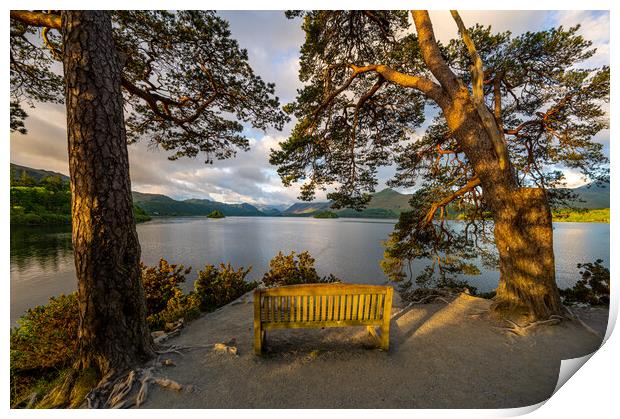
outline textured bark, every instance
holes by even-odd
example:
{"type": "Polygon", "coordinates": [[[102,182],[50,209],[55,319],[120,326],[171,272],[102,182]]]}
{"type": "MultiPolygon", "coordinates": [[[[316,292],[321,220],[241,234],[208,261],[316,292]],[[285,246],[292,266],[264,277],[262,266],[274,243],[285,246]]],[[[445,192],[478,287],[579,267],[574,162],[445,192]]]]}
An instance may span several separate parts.
{"type": "Polygon", "coordinates": [[[555,264],[554,260],[552,218],[545,191],[538,188],[522,188],[516,190],[509,196],[504,199],[506,206],[496,212],[494,235],[500,258],[500,279],[494,308],[504,315],[521,318],[530,321],[548,318],[552,315],[562,314],[564,310],[562,306],[555,278],[555,264]]]}
{"type": "Polygon", "coordinates": [[[103,11],[66,11],[62,13],[63,60],[66,94],[69,163],[71,180],[73,228],[72,236],[78,285],[80,313],[78,368],[96,368],[102,376],[122,371],[153,356],[153,347],[146,321],[146,311],[139,267],[140,249],[134,221],[121,90],[121,67],[114,47],[110,17],[103,11]]]}

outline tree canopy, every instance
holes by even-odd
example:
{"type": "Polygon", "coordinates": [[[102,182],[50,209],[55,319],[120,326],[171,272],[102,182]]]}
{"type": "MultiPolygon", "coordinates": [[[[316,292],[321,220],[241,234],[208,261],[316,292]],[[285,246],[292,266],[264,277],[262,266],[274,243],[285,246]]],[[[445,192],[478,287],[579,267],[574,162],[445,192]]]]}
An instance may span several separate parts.
{"type": "MultiPolygon", "coordinates": [[[[289,18],[302,17],[306,38],[301,50],[300,80],[305,83],[294,102],[285,106],[285,110],[298,119],[289,139],[270,155],[284,183],[304,182],[300,199],[312,200],[316,188],[336,188],[328,196],[336,205],[360,208],[366,204],[377,183],[377,169],[381,166],[396,166],[396,173],[388,185],[396,187],[416,187],[411,211],[403,214],[388,245],[386,267],[391,277],[403,276],[404,261],[416,258],[438,258],[445,271],[462,271],[471,266],[446,257],[447,253],[473,257],[472,247],[485,237],[490,216],[478,175],[455,130],[448,127],[445,113],[463,91],[476,104],[481,119],[498,128],[492,142],[501,166],[511,172],[518,187],[539,187],[547,190],[552,201],[569,199],[568,193],[554,189],[563,183],[563,168],[576,169],[591,181],[608,181],[608,161],[594,136],[609,125],[605,105],[609,97],[609,67],[588,68],[582,63],[595,53],[592,43],[579,35],[579,26],[568,28],[560,27],[517,35],[478,25],[466,29],[458,13],[453,13],[461,37],[443,44],[435,40],[430,19],[422,17],[415,22],[418,30],[414,32],[407,11],[313,11],[309,12],[286,12],[289,18]],[[452,229],[443,222],[448,210],[458,208],[468,222],[464,229],[452,229]],[[430,223],[439,213],[442,223],[430,223]]],[[[483,159],[477,161],[478,168],[485,166],[483,159]]]]}
{"type": "MultiPolygon", "coordinates": [[[[171,153],[170,158],[175,159],[183,156],[194,157],[202,153],[208,162],[233,156],[237,149],[245,150],[249,148],[248,140],[243,134],[243,121],[255,128],[264,129],[271,126],[280,129],[288,119],[279,108],[279,101],[274,92],[274,84],[265,82],[255,74],[248,62],[248,55],[231,36],[228,23],[211,11],[116,11],[111,13],[115,46],[123,64],[122,81],[128,138],[130,142],[145,139],[171,153]]],[[[26,114],[22,105],[26,104],[32,106],[37,102],[64,103],[64,83],[56,64],[62,57],[59,13],[11,11],[11,131],[25,132],[24,121],[26,114]]]]}

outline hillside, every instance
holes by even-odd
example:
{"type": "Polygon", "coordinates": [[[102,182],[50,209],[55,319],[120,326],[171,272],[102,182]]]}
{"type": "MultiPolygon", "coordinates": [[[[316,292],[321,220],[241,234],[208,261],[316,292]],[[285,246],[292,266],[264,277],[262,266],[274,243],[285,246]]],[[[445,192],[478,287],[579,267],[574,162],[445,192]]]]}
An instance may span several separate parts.
{"type": "Polygon", "coordinates": [[[32,168],[11,163],[10,166],[11,173],[13,176],[20,177],[23,172],[26,172],[27,175],[37,181],[39,181],[46,177],[59,177],[65,182],[69,182],[69,177],[61,173],[57,172],[40,169],[36,169],[32,168]]]}
{"type": "Polygon", "coordinates": [[[606,208],[610,208],[610,184],[596,185],[585,185],[571,190],[576,193],[583,202],[574,202],[573,205],[578,208],[601,209],[606,208]]]}
{"type": "Polygon", "coordinates": [[[411,195],[407,194],[402,194],[387,187],[386,189],[374,194],[366,209],[359,211],[347,208],[338,210],[332,210],[330,202],[299,202],[292,205],[281,213],[286,216],[313,216],[316,212],[333,211],[340,217],[351,218],[397,218],[401,212],[406,211],[409,207],[409,202],[411,195]]]}
{"type": "MultiPolygon", "coordinates": [[[[164,195],[133,192],[134,203],[142,208],[148,215],[173,216],[205,216],[216,210],[220,211],[226,216],[312,216],[318,212],[333,211],[340,217],[351,218],[398,218],[399,214],[408,209],[411,195],[399,193],[391,188],[387,188],[374,194],[366,209],[359,211],[348,209],[332,210],[330,202],[297,202],[287,207],[283,205],[253,205],[245,203],[237,204],[228,204],[206,199],[198,199],[176,200],[164,195]]],[[[601,209],[610,207],[610,193],[609,184],[599,186],[593,185],[589,187],[585,185],[573,190],[583,202],[573,202],[574,206],[580,208],[601,209]]],[[[58,176],[66,183],[70,179],[64,174],[46,170],[11,164],[11,170],[12,176],[20,176],[23,171],[30,177],[38,181],[47,176],[58,176]]]]}
{"type": "Polygon", "coordinates": [[[241,204],[229,204],[203,199],[191,199],[178,201],[164,195],[143,193],[134,191],[133,194],[134,203],[138,205],[146,211],[149,215],[168,216],[205,216],[216,210],[220,211],[226,216],[261,216],[266,215],[250,204],[243,203],[241,204]]]}
{"type": "MultiPolygon", "coordinates": [[[[289,216],[312,216],[316,213],[329,210],[335,212],[339,217],[352,218],[398,218],[400,213],[409,209],[410,194],[402,194],[390,188],[387,188],[375,194],[374,194],[366,209],[362,211],[356,211],[352,209],[348,209],[332,210],[330,202],[299,202],[292,205],[281,213],[282,215],[289,216]]],[[[610,207],[610,194],[609,183],[601,186],[593,185],[586,185],[573,189],[573,190],[583,202],[576,201],[571,204],[578,208],[601,209],[610,207]]]]}

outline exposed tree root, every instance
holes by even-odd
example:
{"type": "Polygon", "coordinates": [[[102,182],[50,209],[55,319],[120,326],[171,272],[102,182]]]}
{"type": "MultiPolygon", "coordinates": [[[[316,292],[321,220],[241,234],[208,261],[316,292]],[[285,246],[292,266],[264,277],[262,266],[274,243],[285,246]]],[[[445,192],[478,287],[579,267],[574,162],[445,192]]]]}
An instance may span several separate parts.
{"type": "MultiPolygon", "coordinates": [[[[174,362],[160,362],[159,357],[150,366],[143,368],[137,368],[126,373],[104,381],[104,380],[86,396],[86,405],[90,408],[128,408],[133,406],[140,407],[147,399],[151,383],[167,389],[177,391],[185,390],[188,391],[193,391],[194,387],[191,385],[183,385],[171,379],[154,375],[155,368],[165,365],[174,365],[174,362]]],[[[180,346],[174,345],[155,351],[159,355],[173,353],[180,355],[185,351],[197,349],[214,349],[217,344],[208,344],[210,345],[188,346],[180,346]]]]}
{"type": "Polygon", "coordinates": [[[565,307],[565,308],[569,315],[571,319],[577,321],[584,329],[590,333],[594,334],[597,337],[602,340],[603,336],[598,332],[584,322],[579,316],[575,314],[567,307],[565,307]]]}
{"type": "Polygon", "coordinates": [[[487,308],[486,310],[473,311],[467,314],[471,318],[477,318],[490,314],[490,312],[487,308]]]}
{"type": "Polygon", "coordinates": [[[439,300],[447,304],[450,303],[441,296],[437,294],[433,294],[424,297],[418,300],[409,302],[406,306],[396,312],[392,314],[391,318],[393,319],[399,317],[412,307],[413,305],[418,304],[422,304],[439,300]]]}
{"type": "Polygon", "coordinates": [[[502,319],[511,325],[510,327],[496,327],[497,329],[520,336],[525,336],[532,329],[538,326],[545,325],[556,325],[558,324],[567,317],[556,315],[552,315],[549,319],[532,322],[522,326],[513,321],[509,319],[502,319]]]}
{"type": "Polygon", "coordinates": [[[177,382],[165,377],[158,377],[153,374],[154,366],[143,368],[139,368],[131,371],[93,389],[86,397],[87,404],[88,408],[128,408],[133,406],[140,407],[147,399],[150,384],[156,384],[161,387],[176,391],[180,391],[187,387],[177,382]]]}

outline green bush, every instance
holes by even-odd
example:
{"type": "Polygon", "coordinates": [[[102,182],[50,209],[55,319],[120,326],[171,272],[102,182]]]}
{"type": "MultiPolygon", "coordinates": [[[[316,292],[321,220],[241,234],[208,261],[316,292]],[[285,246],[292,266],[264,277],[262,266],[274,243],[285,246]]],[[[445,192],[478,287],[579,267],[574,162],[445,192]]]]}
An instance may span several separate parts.
{"type": "Polygon", "coordinates": [[[10,346],[11,370],[38,370],[50,368],[58,369],[69,365],[75,356],[79,316],[78,302],[76,292],[68,295],[61,295],[57,297],[51,297],[48,304],[35,307],[28,310],[26,314],[18,320],[18,326],[11,329],[10,346]]]}
{"type": "Polygon", "coordinates": [[[311,257],[308,251],[304,251],[298,254],[291,252],[288,256],[280,252],[269,262],[270,270],[263,275],[262,282],[266,287],[270,287],[301,284],[341,282],[333,274],[322,278],[318,275],[314,266],[315,259],[311,257]]]}
{"type": "Polygon", "coordinates": [[[212,265],[207,265],[203,270],[198,273],[198,278],[195,282],[195,291],[200,301],[200,308],[204,311],[210,311],[229,303],[255,288],[258,284],[254,281],[249,283],[245,279],[252,267],[246,269],[242,267],[236,270],[229,264],[220,263],[219,267],[212,265]]]}
{"type": "Polygon", "coordinates": [[[184,294],[180,289],[176,289],[172,297],[167,302],[165,307],[162,311],[152,314],[147,317],[147,321],[151,330],[159,330],[166,329],[166,323],[173,323],[181,319],[185,321],[189,321],[199,317],[201,311],[200,306],[201,301],[196,293],[184,294]]]}
{"type": "Polygon", "coordinates": [[[593,305],[609,305],[610,287],[610,273],[609,269],[603,266],[601,259],[597,259],[594,263],[589,263],[577,264],[578,269],[584,269],[579,272],[582,278],[571,288],[560,290],[560,294],[563,298],[565,303],[585,303],[593,305]]]}
{"type": "Polygon", "coordinates": [[[146,212],[145,210],[138,206],[134,204],[133,209],[134,217],[136,221],[136,223],[139,223],[149,221],[152,219],[146,212]]]}
{"type": "Polygon", "coordinates": [[[169,301],[181,291],[179,285],[185,281],[185,275],[190,274],[191,268],[185,269],[183,265],[169,264],[163,257],[159,262],[157,266],[148,267],[141,262],[141,273],[144,290],[147,309],[147,315],[151,316],[165,310],[169,301]]]}

